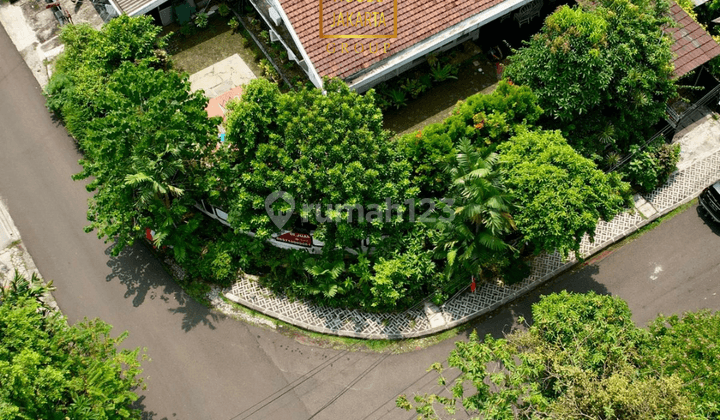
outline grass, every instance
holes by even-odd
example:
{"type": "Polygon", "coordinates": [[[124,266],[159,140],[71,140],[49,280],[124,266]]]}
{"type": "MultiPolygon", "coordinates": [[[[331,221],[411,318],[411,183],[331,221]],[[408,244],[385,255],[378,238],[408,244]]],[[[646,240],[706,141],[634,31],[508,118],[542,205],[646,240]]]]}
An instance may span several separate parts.
{"type": "Polygon", "coordinates": [[[217,62],[227,58],[235,54],[239,55],[257,77],[261,76],[262,72],[256,61],[260,57],[251,48],[252,40],[246,39],[241,33],[232,31],[227,23],[230,17],[222,17],[217,14],[211,16],[207,28],[199,30],[188,36],[182,35],[176,24],[170,29],[174,32],[173,39],[169,48],[173,63],[177,69],[193,74],[217,62]]]}
{"type": "Polygon", "coordinates": [[[294,339],[299,342],[308,345],[339,350],[358,351],[399,354],[419,350],[433,345],[455,336],[471,327],[470,322],[440,333],[421,338],[394,340],[372,340],[324,334],[306,330],[265,315],[241,305],[228,299],[223,296],[223,300],[234,308],[248,315],[270,321],[274,324],[276,331],[294,339]]]}

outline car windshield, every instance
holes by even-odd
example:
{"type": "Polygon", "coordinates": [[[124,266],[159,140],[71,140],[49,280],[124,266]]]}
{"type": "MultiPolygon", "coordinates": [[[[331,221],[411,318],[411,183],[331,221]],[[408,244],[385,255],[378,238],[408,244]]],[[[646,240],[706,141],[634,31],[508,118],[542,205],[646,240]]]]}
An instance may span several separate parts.
{"type": "Polygon", "coordinates": [[[715,183],[709,189],[711,197],[717,202],[720,203],[720,181],[719,181],[715,183]]]}

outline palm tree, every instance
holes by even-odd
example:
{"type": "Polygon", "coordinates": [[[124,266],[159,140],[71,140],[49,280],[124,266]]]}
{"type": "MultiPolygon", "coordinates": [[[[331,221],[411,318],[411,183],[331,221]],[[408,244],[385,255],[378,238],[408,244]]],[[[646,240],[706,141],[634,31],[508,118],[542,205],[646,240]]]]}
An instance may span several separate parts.
{"type": "Polygon", "coordinates": [[[509,245],[504,242],[503,236],[516,228],[510,213],[512,209],[511,196],[503,191],[499,175],[493,168],[498,159],[498,154],[480,151],[467,139],[462,139],[459,145],[456,160],[446,168],[453,180],[452,191],[454,195],[454,219],[438,223],[441,233],[436,251],[439,256],[447,260],[446,274],[450,277],[458,275],[479,275],[483,266],[498,252],[510,249],[509,245]]]}

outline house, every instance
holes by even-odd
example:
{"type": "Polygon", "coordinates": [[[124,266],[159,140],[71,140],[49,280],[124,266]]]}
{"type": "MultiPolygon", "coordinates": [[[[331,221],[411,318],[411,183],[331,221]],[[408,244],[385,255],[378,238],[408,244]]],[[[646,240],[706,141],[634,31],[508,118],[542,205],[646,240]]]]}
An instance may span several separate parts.
{"type": "MultiPolygon", "coordinates": [[[[269,28],[270,41],[282,43],[290,59],[296,61],[314,85],[321,89],[323,77],[340,77],[352,88],[361,93],[426,61],[427,55],[449,49],[466,41],[479,39],[481,27],[497,19],[503,20],[512,17],[508,24],[521,26],[540,15],[544,0],[420,0],[410,1],[388,0],[245,0],[255,8],[269,28]]],[[[675,3],[671,2],[672,15],[679,25],[668,29],[675,39],[674,45],[676,76],[680,77],[720,54],[720,47],[707,32],[675,3]]],[[[172,3],[167,0],[113,0],[123,12],[131,16],[150,13],[165,24],[174,19],[172,3]]],[[[188,13],[196,8],[194,0],[186,0],[184,5],[188,13]]]]}
{"type": "Polygon", "coordinates": [[[674,42],[671,48],[675,56],[674,63],[675,68],[674,75],[678,78],[701,66],[720,54],[720,47],[706,31],[675,2],[671,0],[671,17],[679,24],[675,27],[669,28],[665,30],[673,36],[674,42]]]}
{"type": "Polygon", "coordinates": [[[362,92],[423,62],[428,54],[445,50],[479,37],[479,28],[496,19],[513,15],[519,26],[538,15],[543,4],[542,0],[419,0],[413,1],[377,0],[249,0],[271,29],[271,39],[282,43],[288,51],[288,55],[303,68],[314,85],[321,88],[324,76],[342,78],[355,90],[362,92]]]}

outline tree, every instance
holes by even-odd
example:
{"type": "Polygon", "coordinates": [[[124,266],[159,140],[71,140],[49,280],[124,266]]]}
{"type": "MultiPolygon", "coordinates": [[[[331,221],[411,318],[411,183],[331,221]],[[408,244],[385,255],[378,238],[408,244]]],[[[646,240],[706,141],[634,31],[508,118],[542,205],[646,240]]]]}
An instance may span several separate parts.
{"type": "MultiPolygon", "coordinates": [[[[425,418],[439,418],[436,403],[452,414],[461,406],[471,414],[494,419],[625,419],[700,418],[680,376],[646,368],[645,345],[654,345],[651,334],[634,326],[628,305],[619,298],[594,294],[572,294],[564,291],[543,298],[532,307],[534,324],[527,329],[517,329],[504,338],[495,340],[489,333],[481,343],[475,331],[468,342],[458,342],[448,358],[448,365],[461,371],[450,390],[451,396],[416,395],[414,407],[403,394],[397,401],[399,407],[409,410],[414,409],[425,418]]],[[[437,362],[430,368],[442,373],[443,366],[437,362]]],[[[444,387],[447,381],[440,375],[439,384],[444,387]]]]}
{"type": "Polygon", "coordinates": [[[537,105],[538,99],[528,87],[518,86],[503,80],[491,94],[477,93],[458,103],[450,116],[444,122],[427,125],[420,131],[399,137],[397,146],[401,155],[411,163],[412,184],[419,188],[422,197],[445,197],[452,184],[449,172],[442,169],[447,165],[454,163],[457,152],[455,148],[462,139],[469,139],[477,148],[498,144],[510,138],[522,127],[532,127],[542,114],[542,109],[537,105]]]}
{"type": "Polygon", "coordinates": [[[228,104],[226,143],[208,157],[208,172],[202,187],[208,201],[227,209],[229,222],[237,234],[254,231],[256,240],[263,240],[282,230],[301,226],[314,229],[314,237],[324,242],[322,254],[300,258],[290,251],[271,251],[273,261],[268,261],[267,253],[262,256],[273,272],[285,278],[267,279],[268,284],[294,297],[310,298],[325,305],[359,306],[369,310],[394,309],[399,305],[410,304],[434,291],[438,280],[428,235],[420,235],[424,228],[408,222],[408,199],[418,198],[417,190],[409,181],[410,163],[395,150],[395,143],[382,127],[382,114],[375,105],[373,93],[360,96],[339,80],[328,80],[325,86],[326,92],[308,88],[295,92],[281,93],[276,85],[259,78],[247,85],[240,100],[228,104]],[[294,205],[281,198],[272,203],[273,212],[291,211],[291,215],[284,225],[276,227],[265,210],[265,199],[282,190],[293,200],[294,205]],[[367,239],[373,254],[360,248],[360,242],[367,239]],[[361,255],[349,254],[348,249],[361,255]],[[310,225],[300,223],[304,218],[310,225]]]}
{"type": "Polygon", "coordinates": [[[507,252],[508,246],[503,240],[504,236],[514,228],[514,223],[510,215],[512,198],[503,189],[500,178],[494,167],[498,159],[497,153],[481,153],[466,138],[459,143],[455,164],[448,167],[448,171],[453,182],[453,187],[450,193],[455,200],[450,210],[454,211],[454,219],[437,223],[441,230],[439,242],[437,248],[438,254],[447,260],[446,270],[448,277],[459,277],[478,276],[495,253],[507,252]]]}
{"type": "Polygon", "coordinates": [[[695,412],[703,417],[715,419],[720,418],[720,337],[720,312],[713,313],[707,309],[696,312],[687,312],[682,315],[660,316],[650,324],[649,328],[652,338],[644,347],[644,356],[648,367],[664,375],[676,375],[683,381],[685,390],[695,404],[695,412]]]}
{"type": "Polygon", "coordinates": [[[87,320],[69,327],[64,317],[44,304],[41,298],[49,288],[37,286],[38,279],[34,275],[30,281],[17,274],[8,288],[3,290],[0,302],[0,419],[45,419],[102,420],[141,419],[140,410],[131,408],[131,404],[139,398],[133,391],[139,387],[143,387],[141,360],[147,359],[140,349],[124,350],[117,349],[127,336],[127,331],[116,338],[110,336],[111,326],[100,320],[87,320]]]}
{"type": "Polygon", "coordinates": [[[208,143],[215,143],[214,137],[219,119],[209,119],[204,109],[208,100],[200,93],[191,93],[188,78],[173,71],[166,71],[165,39],[158,36],[161,29],[154,24],[151,16],[131,17],[124,15],[110,21],[99,31],[85,24],[64,26],[60,38],[66,44],[45,92],[49,109],[59,114],[84,153],[82,161],[83,171],[73,179],[92,179],[86,188],[96,193],[89,203],[87,231],[97,229],[98,236],[116,242],[113,251],[114,255],[138,238],[144,237],[146,228],[155,229],[157,245],[171,245],[178,260],[183,261],[191,249],[197,247],[193,234],[199,222],[188,213],[194,203],[193,179],[202,168],[198,163],[208,143]]]}
{"type": "Polygon", "coordinates": [[[83,140],[85,124],[93,118],[101,115],[95,106],[96,98],[99,92],[103,91],[110,75],[125,62],[138,63],[142,61],[156,68],[164,68],[167,64],[167,55],[163,49],[166,44],[166,38],[158,36],[162,28],[155,25],[151,16],[130,17],[125,14],[106,23],[100,31],[87,24],[71,25],[63,26],[60,37],[64,45],[64,50],[57,59],[53,74],[44,92],[48,99],[46,104],[50,110],[62,117],[69,132],[78,140],[83,140]]]}
{"type": "Polygon", "coordinates": [[[188,250],[196,243],[193,234],[199,223],[200,214],[193,217],[189,214],[199,194],[193,190],[194,181],[205,169],[201,164],[202,152],[218,142],[213,134],[220,119],[209,119],[204,109],[208,101],[201,92],[190,93],[190,86],[186,75],[154,69],[143,63],[137,64],[126,62],[113,72],[104,88],[95,96],[95,106],[100,116],[93,118],[86,126],[80,144],[86,155],[80,160],[84,170],[73,178],[78,179],[92,178],[86,189],[96,192],[89,205],[87,230],[96,229],[99,237],[116,241],[115,254],[138,238],[144,237],[146,227],[156,230],[156,245],[172,245],[176,258],[181,262],[186,258],[188,250]]]}
{"type": "Polygon", "coordinates": [[[547,18],[542,30],[512,56],[504,75],[514,82],[531,87],[537,96],[547,118],[543,125],[561,129],[571,144],[588,157],[605,153],[607,148],[626,153],[630,145],[641,142],[651,126],[664,117],[666,102],[677,94],[674,82],[670,38],[662,29],[671,25],[668,3],[664,1],[636,0],[602,0],[598,2],[584,2],[581,7],[571,8],[565,5],[547,18]]]}
{"type": "Polygon", "coordinates": [[[512,215],[524,241],[532,243],[536,252],[558,250],[565,256],[570,251],[578,251],[584,234],[588,234],[592,240],[599,219],[609,221],[631,203],[629,186],[616,173],[606,174],[597,169],[592,161],[579,155],[565,140],[559,131],[527,131],[498,146],[499,160],[504,182],[509,192],[514,198],[517,209],[512,215]]]}
{"type": "MultiPolygon", "coordinates": [[[[283,191],[292,196],[298,208],[286,225],[290,227],[304,214],[312,223],[317,223],[325,241],[331,247],[356,247],[358,242],[383,229],[380,223],[368,223],[355,212],[352,222],[337,207],[342,206],[381,204],[383,211],[388,198],[397,204],[414,195],[408,180],[409,164],[394,152],[389,133],[382,130],[382,114],[374,104],[373,95],[362,96],[350,91],[344,83],[336,80],[327,81],[325,94],[317,89],[304,89],[298,92],[280,93],[277,86],[263,79],[257,79],[248,84],[239,102],[228,104],[227,145],[215,154],[219,163],[212,166],[218,169],[209,175],[208,192],[229,207],[230,223],[238,230],[256,232],[261,239],[279,230],[264,212],[264,201],[272,192],[283,191]],[[334,223],[315,222],[318,216],[331,218],[334,223]]],[[[283,200],[277,200],[274,209],[282,212],[283,200]]]]}

